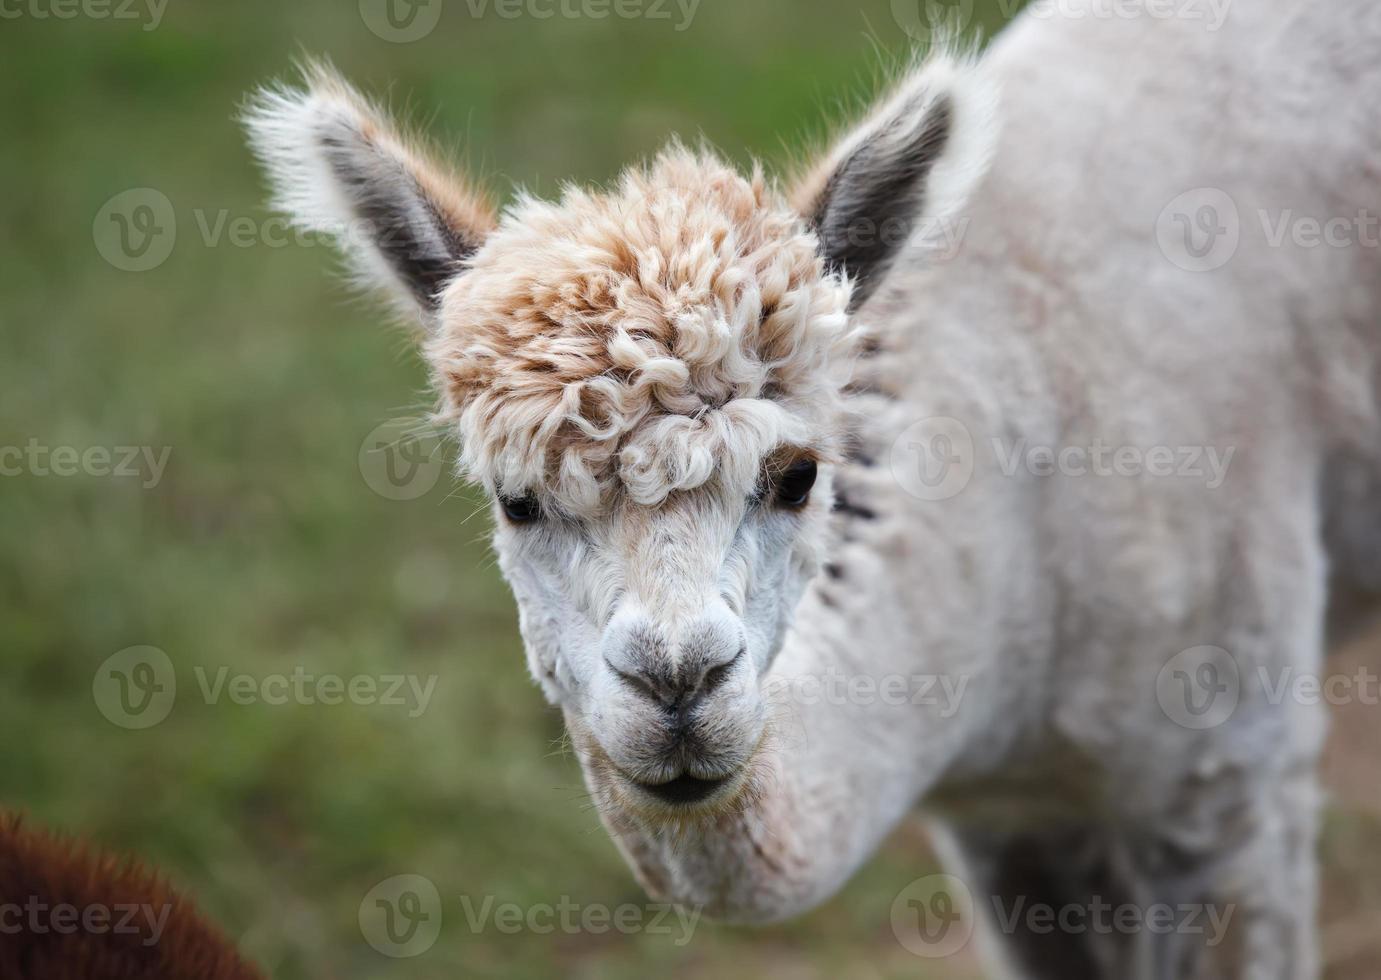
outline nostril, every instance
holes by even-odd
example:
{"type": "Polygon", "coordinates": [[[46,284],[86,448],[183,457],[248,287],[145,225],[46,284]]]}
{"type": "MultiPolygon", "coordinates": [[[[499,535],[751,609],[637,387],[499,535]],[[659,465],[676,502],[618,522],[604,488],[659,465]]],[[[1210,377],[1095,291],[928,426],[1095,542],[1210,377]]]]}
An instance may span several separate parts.
{"type": "Polygon", "coordinates": [[[741,647],[732,659],[702,672],[671,677],[649,670],[636,673],[622,669],[606,657],[605,662],[621,683],[637,694],[671,711],[683,714],[696,705],[699,701],[724,685],[740,662],[746,657],[746,647],[741,647]]]}
{"type": "Polygon", "coordinates": [[[606,658],[606,663],[620,681],[636,692],[658,703],[664,702],[664,697],[651,683],[639,676],[620,669],[606,658]]]}
{"type": "Polygon", "coordinates": [[[746,647],[740,647],[734,658],[723,664],[711,668],[705,675],[701,685],[701,694],[710,694],[726,681],[736,666],[746,656],[746,647]]]}

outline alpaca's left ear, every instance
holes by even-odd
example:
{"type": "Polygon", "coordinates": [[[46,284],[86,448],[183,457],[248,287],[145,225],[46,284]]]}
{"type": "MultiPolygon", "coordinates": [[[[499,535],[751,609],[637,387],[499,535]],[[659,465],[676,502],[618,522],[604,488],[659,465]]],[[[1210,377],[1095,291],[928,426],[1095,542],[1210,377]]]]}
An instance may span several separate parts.
{"type": "Polygon", "coordinates": [[[493,209],[469,184],[432,162],[419,146],[403,137],[382,112],[325,65],[313,64],[304,69],[304,88],[280,87],[262,89],[251,99],[243,115],[251,146],[270,176],[273,208],[286,213],[299,228],[333,236],[364,284],[380,288],[428,321],[435,316],[440,294],[495,224],[493,209]]]}
{"type": "Polygon", "coordinates": [[[945,222],[955,221],[988,166],[996,140],[996,91],[983,66],[969,59],[937,53],[902,80],[901,84],[797,183],[790,199],[818,236],[822,253],[831,267],[846,273],[855,281],[853,305],[858,307],[871,293],[903,247],[937,241],[945,222]]]}

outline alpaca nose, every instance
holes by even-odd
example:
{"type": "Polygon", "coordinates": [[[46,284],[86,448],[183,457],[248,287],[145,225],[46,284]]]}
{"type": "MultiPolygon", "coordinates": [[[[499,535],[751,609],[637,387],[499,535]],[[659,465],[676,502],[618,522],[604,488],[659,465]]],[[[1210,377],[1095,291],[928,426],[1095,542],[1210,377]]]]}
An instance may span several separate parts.
{"type": "Polygon", "coordinates": [[[675,665],[646,664],[630,672],[610,664],[623,682],[633,690],[671,710],[680,713],[686,712],[723,685],[738,662],[744,656],[745,650],[741,647],[731,658],[719,663],[698,662],[692,666],[683,662],[675,665]]]}
{"type": "Polygon", "coordinates": [[[671,711],[683,714],[724,685],[736,667],[746,657],[746,648],[736,637],[731,641],[682,643],[676,657],[669,656],[668,646],[657,631],[647,628],[630,630],[624,641],[606,649],[605,662],[627,688],[671,711]]]}

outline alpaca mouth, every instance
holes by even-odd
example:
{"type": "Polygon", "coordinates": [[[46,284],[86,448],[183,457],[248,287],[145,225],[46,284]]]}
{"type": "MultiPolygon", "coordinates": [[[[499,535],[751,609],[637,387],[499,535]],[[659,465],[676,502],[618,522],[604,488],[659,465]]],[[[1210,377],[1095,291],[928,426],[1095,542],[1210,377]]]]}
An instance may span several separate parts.
{"type": "Polygon", "coordinates": [[[703,803],[713,798],[733,781],[732,777],[709,779],[703,779],[689,775],[682,775],[667,782],[656,784],[633,782],[637,789],[665,804],[673,806],[691,806],[703,803]]]}

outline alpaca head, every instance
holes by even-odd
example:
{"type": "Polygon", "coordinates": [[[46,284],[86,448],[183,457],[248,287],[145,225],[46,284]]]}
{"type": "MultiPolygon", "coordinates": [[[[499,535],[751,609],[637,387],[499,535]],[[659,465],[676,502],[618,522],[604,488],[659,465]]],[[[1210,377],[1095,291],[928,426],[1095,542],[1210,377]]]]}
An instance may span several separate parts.
{"type": "Polygon", "coordinates": [[[304,88],[265,90],[246,112],[252,142],[275,184],[275,204],[306,228],[336,234],[359,273],[419,316],[427,331],[423,348],[441,398],[440,416],[459,438],[461,470],[493,496],[499,563],[517,599],[530,668],[548,697],[562,707],[589,774],[603,792],[634,811],[669,816],[725,805],[742,786],[767,724],[758,682],[781,648],[794,608],[821,561],[831,518],[831,478],[844,438],[844,394],[858,343],[852,313],[880,279],[917,221],[950,218],[987,162],[989,100],[972,67],[934,58],[817,165],[788,197],[757,172],[743,177],[711,154],[673,146],[600,192],[568,188],[556,203],[521,196],[498,219],[479,194],[397,133],[378,109],[325,69],[309,69],[304,88]]]}

